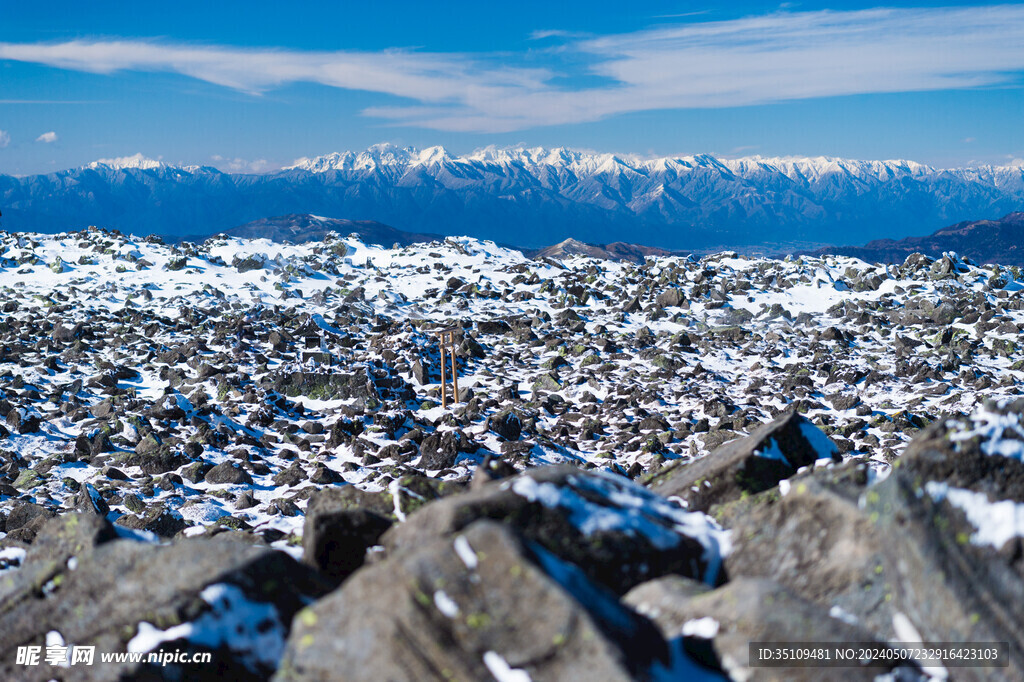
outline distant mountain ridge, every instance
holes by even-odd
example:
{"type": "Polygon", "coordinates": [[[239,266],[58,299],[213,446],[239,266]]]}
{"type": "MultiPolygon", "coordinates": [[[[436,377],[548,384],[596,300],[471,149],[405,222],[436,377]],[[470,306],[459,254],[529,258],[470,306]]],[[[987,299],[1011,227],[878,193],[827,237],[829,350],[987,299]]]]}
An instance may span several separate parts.
{"type": "Polygon", "coordinates": [[[824,157],[720,159],[707,155],[651,159],[557,149],[482,149],[465,156],[453,156],[439,146],[421,150],[379,144],[361,152],[344,152],[300,160],[291,168],[268,174],[228,174],[206,166],[173,167],[138,156],[104,160],[78,169],[25,177],[0,176],[0,206],[9,230],[51,232],[92,224],[134,232],[152,232],[166,235],[213,234],[263,217],[306,213],[376,221],[413,233],[461,234],[534,248],[572,238],[589,243],[632,242],[673,249],[842,241],[853,244],[896,235],[919,235],[960,220],[1000,215],[1024,209],[1024,168],[1017,166],[939,169],[907,161],[854,161],[824,157]]]}
{"type": "Polygon", "coordinates": [[[231,236],[251,239],[264,238],[279,242],[301,243],[322,240],[330,231],[343,235],[356,234],[364,243],[375,244],[387,247],[397,244],[401,246],[444,239],[444,235],[427,233],[409,233],[375,221],[357,221],[302,214],[291,214],[287,215],[265,218],[222,231],[231,236]]]}
{"type": "Polygon", "coordinates": [[[922,237],[910,237],[898,240],[888,239],[875,240],[861,247],[831,247],[810,252],[814,255],[832,254],[852,256],[870,262],[901,263],[911,254],[916,252],[936,258],[946,252],[953,251],[980,264],[993,263],[1004,265],[1024,265],[1024,212],[1014,212],[998,220],[985,220],[965,221],[943,228],[930,235],[922,237]]]}
{"type": "Polygon", "coordinates": [[[674,251],[659,248],[621,242],[615,242],[606,245],[590,244],[570,238],[559,243],[539,249],[524,249],[524,254],[532,258],[550,258],[559,259],[577,255],[608,260],[623,260],[642,263],[647,256],[659,256],[688,255],[684,252],[674,251]]]}

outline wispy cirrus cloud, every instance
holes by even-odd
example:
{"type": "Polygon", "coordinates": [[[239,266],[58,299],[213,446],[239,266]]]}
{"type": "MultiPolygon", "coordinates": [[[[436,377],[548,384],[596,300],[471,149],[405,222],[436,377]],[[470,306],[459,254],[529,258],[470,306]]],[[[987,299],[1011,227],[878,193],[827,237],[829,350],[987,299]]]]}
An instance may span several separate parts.
{"type": "Polygon", "coordinates": [[[0,129],[0,150],[9,146],[11,140],[10,136],[8,132],[0,129]]]}
{"type": "Polygon", "coordinates": [[[57,141],[58,137],[57,133],[53,131],[49,131],[42,134],[37,137],[35,141],[45,143],[52,143],[57,141]]]}
{"type": "Polygon", "coordinates": [[[0,44],[0,59],[34,62],[61,68],[100,73],[128,70],[174,72],[255,95],[293,82],[311,82],[342,89],[376,92],[409,100],[408,104],[369,107],[361,113],[395,124],[461,132],[505,132],[542,126],[593,121],[625,113],[650,110],[735,107],[821,97],[1019,85],[1024,65],[1024,5],[1001,6],[789,12],[724,21],[697,21],[614,35],[584,37],[561,31],[537,31],[531,38],[562,37],[559,48],[540,52],[544,67],[524,66],[537,63],[538,53],[456,54],[405,50],[318,52],[179,45],[134,40],[76,41],[53,44],[0,44]],[[599,84],[572,88],[573,76],[597,77],[599,84]]]}

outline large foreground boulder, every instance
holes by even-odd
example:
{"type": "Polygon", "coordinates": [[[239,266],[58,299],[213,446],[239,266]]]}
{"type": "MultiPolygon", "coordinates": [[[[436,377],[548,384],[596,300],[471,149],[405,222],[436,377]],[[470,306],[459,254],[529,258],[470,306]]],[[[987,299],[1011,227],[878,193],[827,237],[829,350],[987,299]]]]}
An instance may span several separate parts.
{"type": "Polygon", "coordinates": [[[875,636],[866,629],[831,616],[827,609],[802,599],[774,581],[763,579],[738,579],[712,591],[694,589],[693,585],[676,576],[667,576],[638,586],[625,595],[622,601],[655,621],[667,639],[683,637],[684,648],[694,657],[721,668],[731,679],[744,680],[873,680],[892,669],[893,664],[879,664],[869,667],[796,667],[774,668],[750,664],[750,642],[800,643],[813,642],[876,642],[875,636]]]}
{"type": "Polygon", "coordinates": [[[293,615],[307,602],[324,594],[329,586],[312,571],[281,552],[226,540],[185,540],[163,546],[114,537],[113,529],[100,517],[72,516],[54,519],[40,536],[21,569],[5,574],[0,582],[0,680],[64,680],[72,671],[75,679],[100,680],[149,679],[248,679],[268,677],[277,667],[293,615]],[[64,669],[49,665],[26,666],[16,661],[18,646],[44,646],[57,641],[82,646],[96,646],[96,652],[146,652],[157,649],[212,653],[212,663],[205,665],[159,665],[99,662],[98,653],[94,665],[64,669]]]}
{"type": "Polygon", "coordinates": [[[735,549],[726,561],[730,576],[771,577],[802,598],[830,609],[888,641],[961,642],[1007,642],[1009,667],[956,667],[955,678],[970,680],[1012,680],[1024,678],[1024,602],[1024,553],[1021,548],[1024,512],[1024,402],[986,406],[968,417],[938,420],[917,436],[887,478],[869,485],[867,477],[844,476],[847,466],[790,479],[787,494],[756,506],[733,527],[735,549]]]}
{"type": "Polygon", "coordinates": [[[699,512],[688,512],[620,476],[598,471],[586,472],[566,465],[532,469],[518,476],[484,485],[476,490],[439,500],[414,514],[384,535],[383,542],[390,552],[407,551],[439,537],[453,535],[480,518],[501,521],[529,540],[582,569],[591,579],[621,594],[638,583],[671,571],[713,584],[721,579],[720,568],[723,556],[728,550],[728,537],[713,519],[699,512]]]}
{"type": "Polygon", "coordinates": [[[859,507],[860,496],[866,490],[867,474],[860,465],[851,464],[792,479],[785,495],[766,496],[737,518],[733,528],[734,550],[726,560],[727,571],[732,578],[747,577],[771,578],[805,599],[855,615],[864,624],[885,636],[893,635],[890,589],[882,572],[884,539],[859,507]]]}
{"type": "Polygon", "coordinates": [[[362,568],[338,590],[297,615],[283,662],[275,678],[276,682],[335,679],[352,681],[453,679],[460,680],[631,680],[668,658],[668,651],[654,626],[619,605],[613,595],[592,585],[577,570],[541,549],[542,557],[532,553],[505,526],[481,520],[453,537],[436,538],[387,561],[362,568]]]}

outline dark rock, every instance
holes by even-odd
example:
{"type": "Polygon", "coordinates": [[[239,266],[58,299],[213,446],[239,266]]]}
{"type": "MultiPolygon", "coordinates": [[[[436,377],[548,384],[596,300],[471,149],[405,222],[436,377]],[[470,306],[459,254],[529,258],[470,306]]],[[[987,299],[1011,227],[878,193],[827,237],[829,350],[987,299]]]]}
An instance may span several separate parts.
{"type": "Polygon", "coordinates": [[[666,497],[677,496],[687,503],[687,509],[705,511],[713,505],[737,499],[745,493],[754,494],[774,487],[779,481],[795,474],[798,468],[811,465],[818,459],[837,455],[837,449],[820,430],[805,418],[794,411],[790,411],[771,423],[761,426],[747,437],[729,442],[703,458],[690,462],[675,462],[655,472],[645,481],[645,485],[655,492],[666,497]]]}
{"type": "Polygon", "coordinates": [[[191,459],[197,459],[203,454],[204,448],[200,443],[193,441],[188,441],[181,447],[185,455],[186,456],[191,459]]]}
{"type": "Polygon", "coordinates": [[[186,466],[183,470],[181,475],[184,479],[194,483],[205,480],[206,476],[214,466],[204,461],[198,461],[186,466]]]}
{"type": "Polygon", "coordinates": [[[7,532],[26,527],[38,532],[38,530],[47,520],[58,516],[55,512],[40,505],[26,502],[16,504],[8,514],[6,524],[7,532]]]}
{"type": "Polygon", "coordinates": [[[477,329],[480,334],[503,334],[510,333],[512,330],[509,324],[502,320],[485,320],[477,322],[477,329]]]}
{"type": "Polygon", "coordinates": [[[326,485],[344,482],[344,478],[337,472],[321,463],[314,464],[313,473],[309,475],[309,480],[318,485],[326,485]]]}
{"type": "Polygon", "coordinates": [[[424,365],[418,360],[412,362],[411,371],[413,378],[417,384],[422,385],[430,383],[429,373],[427,371],[424,365]]]}
{"type": "Polygon", "coordinates": [[[104,419],[110,416],[115,412],[112,404],[109,400],[104,400],[92,407],[93,416],[99,419],[104,419]]]}
{"type": "Polygon", "coordinates": [[[308,478],[305,471],[296,463],[275,475],[273,478],[274,485],[277,487],[295,486],[308,478]]]}
{"type": "Polygon", "coordinates": [[[244,491],[237,496],[235,502],[235,509],[242,510],[249,509],[256,506],[257,502],[255,501],[254,497],[250,491],[244,491]]]}
{"type": "Polygon", "coordinates": [[[487,425],[488,430],[492,431],[508,441],[515,441],[519,439],[522,429],[522,424],[521,420],[517,414],[510,410],[506,410],[488,418],[487,425]]]}
{"type": "Polygon", "coordinates": [[[90,483],[85,483],[75,498],[75,510],[81,514],[86,515],[92,515],[104,517],[110,512],[109,506],[94,487],[90,483]]]}
{"type": "Polygon", "coordinates": [[[510,464],[501,458],[495,457],[488,455],[480,465],[474,470],[473,477],[471,481],[471,488],[476,489],[491,482],[505,479],[518,474],[517,470],[510,464]]]}
{"type": "Polygon", "coordinates": [[[37,416],[28,414],[24,408],[14,408],[8,413],[6,421],[8,427],[13,432],[20,434],[34,433],[39,431],[40,424],[40,420],[37,416]]]}
{"type": "Polygon", "coordinates": [[[250,474],[246,471],[232,462],[226,461],[215,466],[206,473],[204,479],[207,483],[218,484],[252,484],[253,480],[250,474]]]}
{"type": "Polygon", "coordinates": [[[580,567],[591,579],[621,593],[643,581],[672,571],[712,583],[718,579],[719,537],[717,523],[701,514],[691,514],[619,476],[594,472],[584,472],[566,465],[532,469],[509,480],[435,502],[388,531],[383,542],[390,550],[403,551],[438,536],[453,534],[479,518],[503,521],[522,536],[580,567]]]}
{"type": "Polygon", "coordinates": [[[116,524],[125,528],[148,531],[164,538],[172,537],[188,526],[179,513],[169,511],[161,505],[156,505],[151,507],[140,516],[128,515],[117,519],[116,524]]]}
{"type": "Polygon", "coordinates": [[[486,353],[482,345],[470,336],[466,336],[463,340],[459,347],[459,354],[478,359],[482,359],[486,358],[486,353]]]}
{"type": "MultiPolygon", "coordinates": [[[[145,628],[167,629],[180,624],[197,623],[195,629],[183,628],[182,637],[162,643],[163,648],[190,653],[213,651],[217,679],[266,679],[279,664],[273,649],[264,648],[276,630],[285,636],[295,613],[307,602],[323,595],[329,586],[312,571],[281,552],[223,540],[190,539],[164,547],[125,540],[110,540],[99,519],[79,522],[78,529],[57,543],[57,548],[92,543],[92,550],[77,554],[77,566],[70,571],[62,559],[67,550],[50,550],[48,541],[40,551],[47,551],[11,575],[0,599],[0,678],[8,680],[68,679],[68,672],[42,664],[35,668],[16,663],[17,646],[45,645],[47,632],[59,631],[67,642],[111,652],[126,652],[128,642],[145,628]],[[202,633],[215,632],[231,623],[232,636],[210,639],[202,633]],[[47,585],[47,598],[38,597],[42,585],[47,585]]],[[[97,662],[80,679],[184,679],[196,676],[195,667],[188,665],[119,664],[112,670],[97,662]]]]}
{"type": "Polygon", "coordinates": [[[438,470],[449,468],[454,465],[459,454],[476,452],[477,446],[460,430],[435,432],[425,437],[420,447],[421,458],[419,462],[419,467],[428,470],[438,470]]]}
{"type": "Polygon", "coordinates": [[[364,563],[364,557],[367,549],[377,544],[380,537],[392,524],[391,520],[366,509],[348,509],[323,512],[307,513],[303,531],[304,560],[327,576],[339,583],[349,576],[364,563]]]}
{"type": "Polygon", "coordinates": [[[621,310],[625,313],[633,313],[642,311],[642,306],[640,301],[638,297],[633,297],[623,304],[621,310]]]}
{"type": "Polygon", "coordinates": [[[394,511],[394,503],[390,494],[374,493],[364,491],[352,485],[345,485],[326,487],[312,494],[306,508],[306,517],[320,513],[328,513],[338,511],[361,509],[372,511],[381,516],[390,520],[395,520],[394,511]]]}
{"type": "Polygon", "coordinates": [[[169,448],[163,446],[143,456],[137,454],[125,460],[125,464],[140,466],[143,472],[150,475],[157,475],[172,471],[189,463],[189,459],[181,454],[171,452],[169,448]]]}
{"type": "Polygon", "coordinates": [[[845,410],[852,409],[858,406],[861,402],[860,398],[856,395],[836,394],[827,399],[835,410],[845,410]]]}
{"type": "Polygon", "coordinates": [[[84,324],[78,323],[71,328],[64,327],[60,322],[54,327],[50,337],[54,342],[69,343],[83,337],[84,332],[84,324]]]}

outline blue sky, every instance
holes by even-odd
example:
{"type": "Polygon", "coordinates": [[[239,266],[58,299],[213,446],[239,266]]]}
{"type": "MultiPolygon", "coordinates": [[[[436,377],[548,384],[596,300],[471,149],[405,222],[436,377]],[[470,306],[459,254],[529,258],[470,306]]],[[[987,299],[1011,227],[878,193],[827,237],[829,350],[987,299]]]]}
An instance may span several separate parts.
{"type": "Polygon", "coordinates": [[[1024,4],[924,4],[888,9],[869,3],[793,3],[731,2],[727,9],[710,2],[521,2],[498,5],[477,2],[306,2],[298,8],[280,2],[184,0],[175,3],[59,2],[7,3],[0,11],[0,173],[32,174],[138,153],[170,163],[214,165],[226,170],[270,170],[298,158],[387,142],[422,147],[440,144],[459,154],[487,145],[561,146],[644,155],[783,155],[910,159],[940,166],[1021,163],[1024,153],[1024,4]]]}

